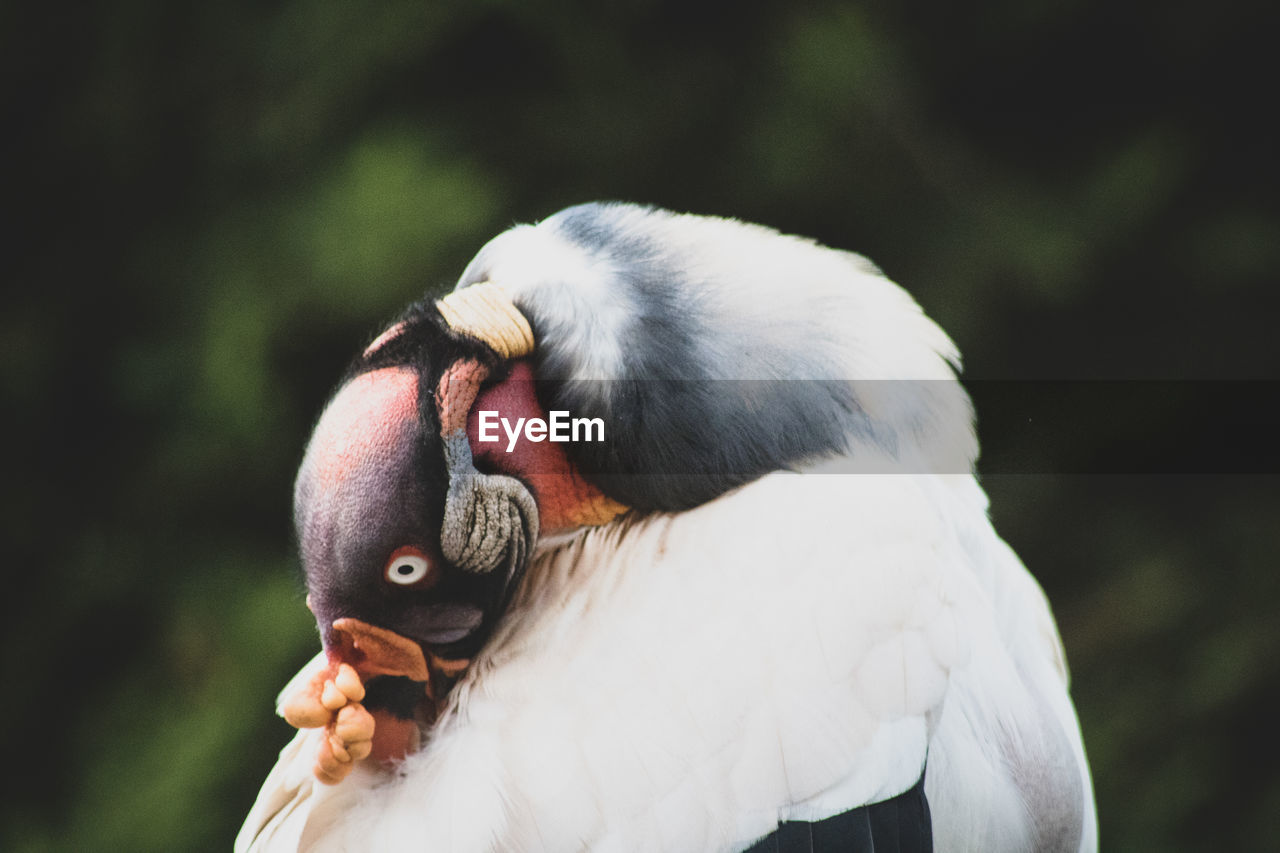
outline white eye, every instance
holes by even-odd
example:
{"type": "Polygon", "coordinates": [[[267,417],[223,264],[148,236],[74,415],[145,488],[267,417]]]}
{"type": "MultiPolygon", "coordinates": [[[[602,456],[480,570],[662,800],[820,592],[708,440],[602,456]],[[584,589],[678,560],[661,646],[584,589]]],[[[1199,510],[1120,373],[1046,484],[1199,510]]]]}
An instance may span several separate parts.
{"type": "Polygon", "coordinates": [[[392,555],[385,570],[385,576],[388,581],[400,585],[412,585],[418,583],[428,576],[431,566],[427,558],[419,553],[406,553],[407,549],[403,549],[392,555]]]}

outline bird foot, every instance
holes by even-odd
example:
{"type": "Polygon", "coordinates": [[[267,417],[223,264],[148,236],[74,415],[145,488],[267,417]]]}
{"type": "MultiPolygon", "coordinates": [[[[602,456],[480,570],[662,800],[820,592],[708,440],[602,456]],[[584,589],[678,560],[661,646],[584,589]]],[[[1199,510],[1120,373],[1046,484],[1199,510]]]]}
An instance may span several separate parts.
{"type": "Polygon", "coordinates": [[[285,720],[298,729],[325,728],[325,735],[320,744],[313,773],[319,781],[326,784],[337,784],[347,776],[358,762],[368,757],[372,751],[375,725],[374,718],[361,703],[365,695],[365,688],[358,674],[348,663],[324,669],[308,684],[286,701],[283,708],[285,720]]]}

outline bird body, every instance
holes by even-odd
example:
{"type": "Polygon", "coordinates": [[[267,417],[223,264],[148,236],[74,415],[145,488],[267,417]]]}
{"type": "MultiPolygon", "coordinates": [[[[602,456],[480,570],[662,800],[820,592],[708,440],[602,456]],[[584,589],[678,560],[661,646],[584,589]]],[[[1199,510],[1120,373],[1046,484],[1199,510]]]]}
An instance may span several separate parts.
{"type": "MultiPolygon", "coordinates": [[[[373,697],[379,678],[344,638],[341,618],[355,617],[422,641],[435,711],[420,722],[421,745],[396,761],[356,760],[338,785],[323,785],[310,771],[333,728],[304,728],[283,752],[237,842],[237,850],[742,851],[789,821],[820,821],[902,795],[923,780],[929,810],[917,843],[945,850],[1092,850],[1097,846],[1092,791],[1060,642],[1044,593],[988,521],[986,498],[971,471],[976,450],[967,398],[952,374],[953,346],[905,294],[859,258],[755,226],[626,206],[591,205],[498,236],[467,268],[458,290],[499,281],[532,330],[531,372],[547,383],[529,403],[604,419],[613,443],[569,450],[581,476],[623,510],[586,525],[556,522],[535,469],[486,455],[470,433],[478,475],[530,482],[535,509],[519,509],[500,529],[516,541],[544,521],[529,548],[503,551],[513,579],[501,595],[448,586],[452,560],[419,543],[447,579],[427,591],[435,609],[480,614],[426,634],[391,604],[354,587],[354,569],[328,570],[351,536],[350,494],[364,507],[374,486],[359,474],[356,487],[327,485],[324,444],[339,443],[344,461],[369,443],[341,401],[371,396],[341,390],[320,424],[299,487],[303,536],[304,561],[326,650],[281,696],[305,694],[340,657],[360,669],[373,697]],[[457,681],[433,692],[440,661],[461,648],[468,656],[457,681]],[[483,642],[457,639],[456,632],[480,624],[483,642]]],[[[400,451],[368,455],[368,471],[395,468],[385,479],[401,495],[405,469],[442,492],[475,477],[417,459],[407,470],[400,451]]],[[[347,387],[386,368],[419,321],[411,318],[383,352],[375,342],[347,387]]],[[[403,411],[405,374],[395,376],[376,412],[403,411]]],[[[453,500],[413,495],[408,503],[447,515],[453,500]]],[[[436,392],[439,432],[462,422],[436,392]]],[[[449,369],[435,363],[418,374],[447,391],[449,369]]],[[[428,456],[449,455],[422,430],[428,456]]],[[[398,520],[382,551],[407,535],[398,520]]],[[[384,579],[381,556],[364,585],[384,579]]],[[[405,432],[393,430],[385,445],[400,449],[405,432]]],[[[368,529],[362,529],[358,553],[371,552],[368,529]]]]}

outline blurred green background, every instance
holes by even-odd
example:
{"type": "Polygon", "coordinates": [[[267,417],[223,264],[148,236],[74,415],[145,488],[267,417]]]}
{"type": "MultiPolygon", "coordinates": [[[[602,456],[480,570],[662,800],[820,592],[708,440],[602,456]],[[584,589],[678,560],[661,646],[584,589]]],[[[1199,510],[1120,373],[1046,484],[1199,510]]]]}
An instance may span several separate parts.
{"type": "Polygon", "coordinates": [[[865,253],[911,291],[960,343],[970,380],[1165,379],[1186,390],[1175,409],[1157,406],[1118,426],[1104,406],[1062,407],[1039,434],[1016,433],[1017,405],[980,430],[1013,463],[988,469],[994,519],[1052,596],[1073,667],[1074,687],[1094,773],[1105,850],[1254,850],[1272,846],[1280,810],[1280,744],[1272,718],[1280,696],[1279,469],[1273,460],[1222,470],[1055,470],[1055,453],[1105,445],[1113,427],[1156,434],[1191,414],[1229,438],[1236,425],[1197,405],[1196,389],[1225,382],[1264,417],[1280,374],[1273,332],[1280,251],[1273,6],[1080,0],[946,6],[917,2],[675,3],[392,2],[374,5],[317,0],[191,4],[139,0],[95,5],[5,4],[3,56],[6,300],[0,318],[6,457],[3,517],[7,581],[4,654],[10,765],[0,841],[3,850],[225,850],[290,729],[270,714],[274,693],[317,645],[299,585],[290,529],[290,483],[312,421],[348,358],[410,299],[444,289],[490,235],[579,201],[614,197],[754,220],[865,253]]]}

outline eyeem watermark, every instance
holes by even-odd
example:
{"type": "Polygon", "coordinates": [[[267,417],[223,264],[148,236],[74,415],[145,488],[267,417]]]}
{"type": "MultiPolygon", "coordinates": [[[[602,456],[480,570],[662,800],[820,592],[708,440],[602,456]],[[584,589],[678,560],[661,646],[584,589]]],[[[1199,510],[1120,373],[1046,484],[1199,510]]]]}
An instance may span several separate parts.
{"type": "Polygon", "coordinates": [[[480,410],[478,440],[486,443],[499,442],[498,430],[499,424],[509,440],[505,452],[512,453],[522,432],[526,440],[533,442],[548,440],[552,442],[599,442],[604,440],[604,421],[600,418],[570,418],[569,411],[557,410],[549,411],[549,419],[518,417],[513,426],[509,419],[499,416],[498,411],[480,410]]]}

